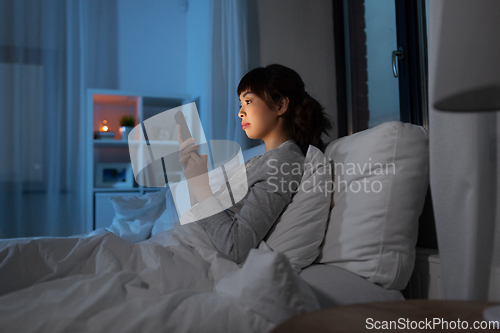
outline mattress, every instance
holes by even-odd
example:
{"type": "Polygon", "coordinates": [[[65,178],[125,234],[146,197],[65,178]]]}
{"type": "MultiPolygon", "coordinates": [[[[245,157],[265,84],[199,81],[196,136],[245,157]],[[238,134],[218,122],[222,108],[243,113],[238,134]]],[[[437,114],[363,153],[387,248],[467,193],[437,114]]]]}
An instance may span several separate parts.
{"type": "Polygon", "coordinates": [[[300,276],[310,287],[316,296],[320,304],[321,308],[325,308],[334,306],[373,302],[405,300],[403,296],[398,290],[388,290],[344,269],[332,265],[320,264],[314,264],[302,270],[300,276]]]}

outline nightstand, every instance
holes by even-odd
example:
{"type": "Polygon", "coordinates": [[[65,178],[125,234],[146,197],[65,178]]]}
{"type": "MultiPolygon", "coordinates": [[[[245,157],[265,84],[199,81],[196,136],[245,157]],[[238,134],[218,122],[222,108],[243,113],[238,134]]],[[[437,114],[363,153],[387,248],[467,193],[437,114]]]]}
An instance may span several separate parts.
{"type": "Polygon", "coordinates": [[[276,328],[272,333],[311,332],[360,332],[378,330],[389,331],[399,331],[404,328],[416,331],[453,332],[465,328],[469,331],[492,332],[499,332],[494,329],[488,329],[488,322],[483,320],[482,312],[485,308],[496,304],[487,302],[451,301],[437,300],[410,300],[404,301],[368,303],[334,307],[294,317],[276,328]],[[475,330],[474,325],[483,325],[475,330]]]}

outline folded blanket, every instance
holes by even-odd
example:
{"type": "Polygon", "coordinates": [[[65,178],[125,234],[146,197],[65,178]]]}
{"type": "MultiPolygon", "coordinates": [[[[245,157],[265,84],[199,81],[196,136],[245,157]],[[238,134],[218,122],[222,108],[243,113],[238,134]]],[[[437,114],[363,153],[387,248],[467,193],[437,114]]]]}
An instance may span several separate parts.
{"type": "Polygon", "coordinates": [[[265,243],[258,249],[253,249],[245,262],[240,266],[221,257],[211,243],[203,229],[196,222],[182,226],[178,224],[171,230],[163,232],[143,242],[133,244],[111,233],[79,238],[41,238],[0,240],[0,327],[7,332],[67,332],[80,331],[105,332],[268,332],[280,323],[295,315],[319,309],[317,300],[305,282],[296,275],[285,256],[265,248],[265,243]]]}

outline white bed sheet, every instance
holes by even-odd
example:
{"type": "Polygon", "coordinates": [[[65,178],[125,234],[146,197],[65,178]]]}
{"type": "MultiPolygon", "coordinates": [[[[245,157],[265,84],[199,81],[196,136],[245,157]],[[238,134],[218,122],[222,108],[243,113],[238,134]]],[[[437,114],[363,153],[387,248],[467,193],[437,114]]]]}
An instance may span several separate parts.
{"type": "Polygon", "coordinates": [[[270,251],[263,243],[260,249],[253,249],[241,267],[221,257],[211,243],[202,227],[194,222],[159,234],[146,241],[133,244],[111,233],[79,238],[41,238],[0,240],[0,327],[7,332],[74,332],[78,331],[103,332],[268,332],[277,325],[295,315],[319,309],[319,303],[310,288],[293,270],[284,255],[270,251]]]}

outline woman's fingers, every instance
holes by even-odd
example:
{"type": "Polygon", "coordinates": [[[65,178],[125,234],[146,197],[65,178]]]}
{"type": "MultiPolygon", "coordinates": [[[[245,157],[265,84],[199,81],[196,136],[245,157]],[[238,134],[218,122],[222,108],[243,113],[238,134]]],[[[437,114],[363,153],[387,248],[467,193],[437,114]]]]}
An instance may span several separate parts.
{"type": "Polygon", "coordinates": [[[182,154],[180,158],[179,157],[179,161],[184,168],[186,168],[189,161],[192,158],[193,154],[198,158],[199,158],[196,153],[193,152],[200,146],[196,145],[191,147],[190,147],[182,151],[182,154]]]}
{"type": "Polygon", "coordinates": [[[188,154],[195,151],[199,148],[199,145],[195,145],[191,146],[183,150],[183,154],[188,154]]]}
{"type": "Polygon", "coordinates": [[[195,164],[199,164],[202,160],[196,153],[192,152],[189,153],[183,156],[183,158],[186,157],[187,159],[187,164],[185,165],[193,165],[193,163],[195,164]],[[190,164],[189,163],[192,161],[192,163],[190,164]]]}
{"type": "Polygon", "coordinates": [[[179,159],[183,156],[190,156],[190,153],[196,151],[199,147],[199,145],[194,145],[180,151],[179,154],[179,159]]]}
{"type": "Polygon", "coordinates": [[[183,168],[187,168],[187,163],[190,158],[190,153],[195,150],[199,148],[199,145],[193,145],[195,141],[194,138],[190,138],[182,142],[182,138],[180,129],[180,125],[177,125],[177,137],[179,145],[179,161],[183,167],[183,168]]]}
{"type": "Polygon", "coordinates": [[[188,160],[190,159],[190,155],[183,155],[179,160],[179,161],[183,167],[185,167],[188,160]]]}
{"type": "Polygon", "coordinates": [[[180,160],[185,160],[191,158],[191,154],[194,153],[195,155],[197,154],[193,152],[197,149],[197,146],[192,146],[194,147],[190,147],[182,151],[182,153],[179,159],[180,160]]]}
{"type": "Polygon", "coordinates": [[[197,163],[203,163],[203,161],[206,165],[208,155],[204,154],[198,156],[195,152],[191,152],[190,155],[191,159],[197,163]]]}
{"type": "Polygon", "coordinates": [[[190,158],[193,159],[194,162],[199,163],[201,159],[200,160],[200,156],[199,158],[196,153],[192,152],[190,154],[190,158]]]}
{"type": "Polygon", "coordinates": [[[180,150],[183,150],[190,146],[194,144],[194,140],[195,139],[192,138],[188,139],[180,144],[179,147],[180,150]]]}

